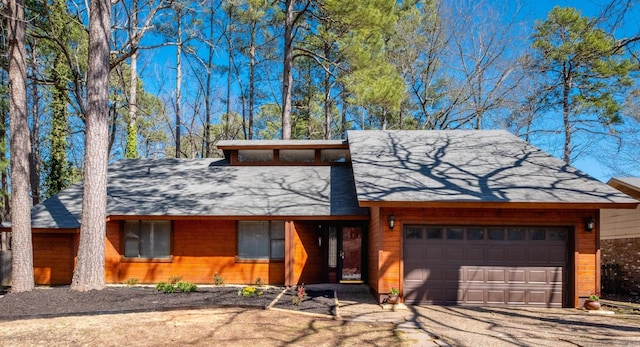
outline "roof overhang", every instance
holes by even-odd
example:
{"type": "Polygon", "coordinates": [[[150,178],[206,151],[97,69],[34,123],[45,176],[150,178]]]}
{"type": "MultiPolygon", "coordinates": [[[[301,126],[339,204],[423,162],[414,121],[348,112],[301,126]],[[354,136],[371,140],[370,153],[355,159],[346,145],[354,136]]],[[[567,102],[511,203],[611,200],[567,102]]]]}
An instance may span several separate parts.
{"type": "MultiPolygon", "coordinates": [[[[606,183],[616,189],[636,199],[640,199],[640,187],[635,185],[630,182],[626,182],[624,178],[617,178],[613,177],[606,183]]],[[[638,180],[637,177],[633,179],[638,180]]]]}
{"type": "Polygon", "coordinates": [[[503,209],[635,209],[640,202],[636,203],[559,203],[537,202],[489,202],[467,201],[442,201],[432,202],[402,201],[359,201],[360,206],[365,207],[413,208],[462,208],[503,209]]]}
{"type": "Polygon", "coordinates": [[[204,221],[237,220],[321,220],[369,220],[369,215],[351,215],[329,216],[315,216],[311,215],[299,216],[294,215],[286,216],[267,216],[263,215],[245,216],[241,215],[231,216],[202,216],[172,215],[112,215],[107,217],[107,221],[143,220],[164,220],[181,221],[185,220],[192,221],[204,221]]]}

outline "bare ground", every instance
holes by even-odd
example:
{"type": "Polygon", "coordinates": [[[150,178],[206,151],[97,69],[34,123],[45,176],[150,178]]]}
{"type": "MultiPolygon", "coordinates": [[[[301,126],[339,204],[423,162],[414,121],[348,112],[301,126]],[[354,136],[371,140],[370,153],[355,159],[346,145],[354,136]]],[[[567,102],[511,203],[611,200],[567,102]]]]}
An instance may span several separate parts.
{"type": "Polygon", "coordinates": [[[334,302],[326,291],[307,291],[307,295],[299,305],[292,305],[291,300],[295,293],[276,287],[262,288],[263,295],[249,298],[238,296],[238,287],[218,287],[200,288],[198,292],[163,294],[150,287],[109,287],[101,291],[93,291],[82,293],[72,291],[65,287],[39,289],[26,293],[0,295],[0,340],[2,346],[46,346],[120,345],[143,346],[164,344],[234,346],[262,346],[307,345],[320,346],[358,345],[382,346],[411,344],[396,333],[392,323],[346,322],[307,313],[322,313],[335,311],[334,302]],[[278,310],[264,310],[279,297],[278,310]]]}

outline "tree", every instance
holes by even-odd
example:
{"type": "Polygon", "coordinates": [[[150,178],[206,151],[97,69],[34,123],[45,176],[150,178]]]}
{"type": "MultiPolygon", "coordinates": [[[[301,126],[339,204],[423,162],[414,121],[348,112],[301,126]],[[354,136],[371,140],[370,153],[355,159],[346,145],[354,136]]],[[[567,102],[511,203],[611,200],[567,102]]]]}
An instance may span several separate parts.
{"type": "Polygon", "coordinates": [[[71,286],[71,290],[84,291],[104,288],[104,255],[106,220],[106,201],[108,150],[108,118],[109,82],[110,60],[109,62],[111,28],[110,24],[111,8],[111,0],[92,0],[90,6],[89,35],[89,64],[87,78],[87,107],[83,198],[80,237],[77,266],[74,272],[71,286]]]}
{"type": "Polygon", "coordinates": [[[596,26],[596,21],[581,15],[578,11],[572,8],[555,7],[548,15],[546,21],[536,24],[533,36],[533,46],[537,55],[534,68],[545,81],[545,88],[551,92],[545,102],[561,111],[562,119],[562,131],[564,135],[563,160],[569,164],[575,159],[576,144],[573,136],[581,132],[586,132],[590,136],[606,135],[617,125],[623,123],[620,115],[622,96],[633,83],[629,73],[637,68],[637,65],[616,50],[618,44],[615,39],[596,26]]]}
{"type": "Polygon", "coordinates": [[[29,171],[30,137],[28,122],[26,90],[26,53],[25,30],[26,26],[24,0],[6,0],[6,7],[8,22],[9,54],[9,84],[10,106],[11,193],[12,247],[13,251],[12,266],[12,292],[18,292],[31,291],[34,287],[33,264],[33,253],[31,235],[31,230],[29,185],[30,177],[29,171]]]}

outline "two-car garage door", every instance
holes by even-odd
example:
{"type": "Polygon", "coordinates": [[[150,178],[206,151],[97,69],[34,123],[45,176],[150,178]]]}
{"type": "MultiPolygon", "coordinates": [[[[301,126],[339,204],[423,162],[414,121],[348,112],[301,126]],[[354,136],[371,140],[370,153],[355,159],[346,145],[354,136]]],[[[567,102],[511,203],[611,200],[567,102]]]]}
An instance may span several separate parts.
{"type": "Polygon", "coordinates": [[[415,225],[404,227],[404,300],[408,303],[486,305],[492,306],[531,305],[549,307],[562,307],[567,293],[568,246],[568,228],[548,227],[493,227],[425,226],[415,225]]]}

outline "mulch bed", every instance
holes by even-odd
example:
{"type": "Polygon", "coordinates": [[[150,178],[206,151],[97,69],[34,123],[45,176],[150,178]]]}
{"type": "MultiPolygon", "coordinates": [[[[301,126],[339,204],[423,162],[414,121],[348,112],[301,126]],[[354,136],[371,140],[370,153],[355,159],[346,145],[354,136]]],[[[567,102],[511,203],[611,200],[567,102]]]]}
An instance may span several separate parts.
{"type": "Polygon", "coordinates": [[[291,287],[284,292],[284,293],[273,307],[280,309],[292,310],[301,312],[331,316],[336,316],[336,303],[334,290],[315,290],[305,289],[305,294],[302,298],[298,298],[298,292],[296,287],[291,287]]]}
{"type": "MultiPolygon", "coordinates": [[[[283,291],[285,287],[261,287],[262,295],[250,297],[238,296],[239,286],[223,286],[199,287],[197,292],[183,293],[179,292],[171,293],[158,292],[154,287],[141,286],[125,287],[107,287],[101,291],[78,292],[70,290],[68,286],[58,287],[37,288],[31,292],[17,293],[0,293],[0,320],[11,320],[46,317],[141,312],[230,306],[235,307],[264,308],[270,305],[283,291]]],[[[331,315],[335,315],[335,303],[333,291],[307,290],[307,296],[297,305],[292,304],[292,299],[295,295],[295,286],[285,292],[274,307],[295,311],[331,315]]]]}

